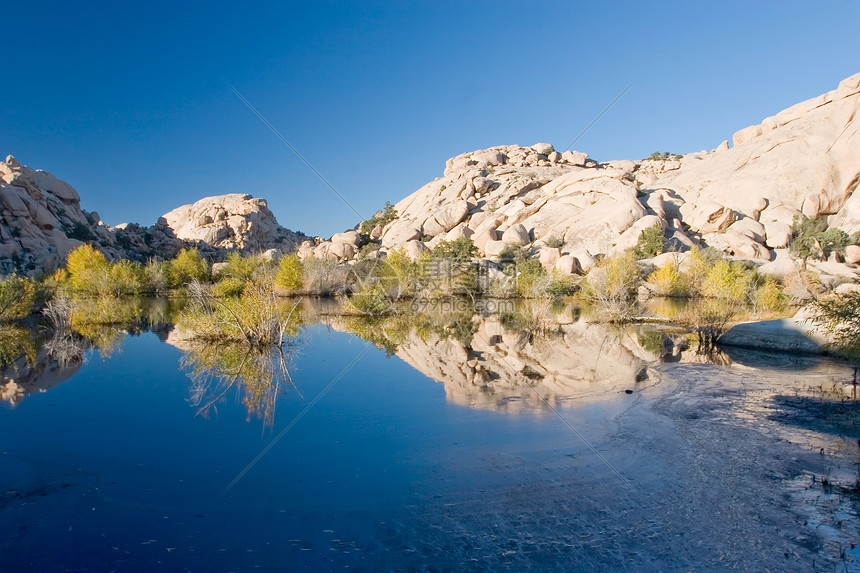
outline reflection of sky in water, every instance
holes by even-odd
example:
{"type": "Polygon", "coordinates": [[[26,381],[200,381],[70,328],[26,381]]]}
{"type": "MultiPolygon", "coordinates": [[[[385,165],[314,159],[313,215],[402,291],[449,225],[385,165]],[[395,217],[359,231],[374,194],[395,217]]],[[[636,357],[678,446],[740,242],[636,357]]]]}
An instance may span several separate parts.
{"type": "MultiPolygon", "coordinates": [[[[12,407],[1,410],[0,543],[5,567],[47,569],[299,570],[424,568],[431,563],[443,569],[477,568],[558,570],[631,567],[657,570],[761,564],[761,542],[793,554],[795,561],[777,560],[785,570],[808,568],[811,558],[827,561],[831,546],[798,547],[792,539],[815,534],[794,520],[773,480],[785,478],[795,499],[811,498],[815,485],[797,478],[797,463],[805,462],[805,476],[824,471],[818,447],[833,449],[834,435],[784,419],[771,406],[779,376],[756,375],[756,366],[792,373],[792,380],[845,374],[844,365],[731,350],[732,367],[682,363],[685,355],[664,342],[572,321],[546,336],[512,332],[492,318],[479,323],[471,343],[429,334],[404,340],[392,357],[374,347],[225,495],[224,488],[364,349],[364,341],[325,325],[306,327],[289,367],[296,386],[281,385],[269,428],[263,415],[249,414],[246,392],[229,391],[206,416],[200,416],[180,350],[149,334],[128,337],[109,358],[89,350],[86,363],[65,382],[39,388],[12,407]],[[546,398],[613,467],[608,467],[540,399],[546,398]],[[662,346],[678,354],[676,363],[659,366],[654,350],[662,346]],[[762,533],[758,519],[778,524],[784,534],[762,533]],[[784,439],[788,434],[805,438],[800,452],[784,439]],[[617,469],[635,488],[628,491],[611,469],[617,469]],[[757,426],[764,439],[743,428],[757,426]]],[[[847,535],[856,532],[856,519],[843,527],[847,535]]],[[[832,518],[815,513],[816,524],[832,518]]]]}

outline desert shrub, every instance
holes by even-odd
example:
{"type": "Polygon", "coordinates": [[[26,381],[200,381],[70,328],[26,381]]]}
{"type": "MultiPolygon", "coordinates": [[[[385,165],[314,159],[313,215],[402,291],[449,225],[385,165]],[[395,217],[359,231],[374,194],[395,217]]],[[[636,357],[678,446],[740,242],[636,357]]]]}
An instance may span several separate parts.
{"type": "Polygon", "coordinates": [[[662,253],[664,249],[664,229],[659,225],[655,225],[644,230],[640,235],[637,244],[634,248],[634,253],[637,259],[642,259],[654,257],[662,253]]]}
{"type": "Polygon", "coordinates": [[[253,278],[256,271],[262,266],[263,262],[262,257],[255,255],[242,256],[239,252],[230,252],[225,259],[225,264],[220,270],[218,274],[220,278],[230,277],[240,279],[247,282],[253,278]]]}
{"type": "Polygon", "coordinates": [[[833,340],[832,347],[839,352],[854,358],[860,357],[860,292],[854,291],[846,293],[817,298],[808,306],[811,322],[830,334],[833,340]]]}
{"type": "Polygon", "coordinates": [[[246,285],[241,296],[217,298],[208,295],[199,283],[193,283],[190,287],[191,301],[188,307],[180,314],[178,324],[191,333],[193,339],[215,342],[243,342],[255,347],[280,344],[291,320],[295,320],[297,304],[289,306],[281,304],[267,285],[251,282],[246,285]]]}
{"type": "Polygon", "coordinates": [[[843,257],[845,253],[845,247],[851,244],[851,238],[847,233],[837,228],[833,227],[826,230],[820,237],[820,243],[825,257],[829,257],[831,253],[836,253],[843,257]]]}
{"type": "Polygon", "coordinates": [[[170,261],[163,261],[149,260],[143,268],[144,279],[150,291],[156,293],[163,293],[176,286],[173,281],[174,274],[172,270],[172,265],[170,261]]]}
{"type": "Polygon", "coordinates": [[[33,309],[36,288],[33,282],[26,278],[13,275],[5,279],[0,280],[0,321],[5,321],[23,318],[29,315],[33,309]]]}
{"type": "Polygon", "coordinates": [[[515,267],[517,292],[523,296],[538,296],[545,292],[544,287],[546,283],[545,279],[548,275],[538,259],[523,259],[516,263],[515,267]]]}
{"type": "Polygon", "coordinates": [[[389,313],[391,309],[391,303],[388,298],[385,287],[380,283],[371,286],[367,286],[358,290],[348,297],[345,304],[345,311],[368,316],[380,316],[389,313]]]}
{"type": "Polygon", "coordinates": [[[657,151],[649,155],[645,160],[666,160],[671,159],[680,160],[683,156],[679,154],[674,154],[667,152],[661,152],[657,151]]]}
{"type": "Polygon", "coordinates": [[[478,294],[481,289],[478,264],[474,263],[473,259],[477,253],[477,249],[471,239],[463,237],[452,241],[441,241],[429,255],[418,261],[420,265],[423,260],[425,282],[432,294],[439,296],[470,295],[478,294]]]}
{"type": "Polygon", "coordinates": [[[104,254],[90,245],[86,244],[71,251],[67,257],[67,267],[70,277],[68,283],[73,290],[88,294],[98,294],[110,291],[110,266],[104,254]]]}
{"type": "Polygon", "coordinates": [[[783,287],[775,279],[768,277],[763,280],[758,286],[753,295],[752,300],[755,313],[768,312],[784,312],[788,306],[790,298],[784,291],[783,287]]]}
{"type": "Polygon", "coordinates": [[[94,240],[97,238],[88,225],[78,221],[67,228],[65,233],[67,237],[84,242],[94,240]]]}
{"type": "Polygon", "coordinates": [[[234,297],[242,295],[245,289],[247,283],[244,279],[237,277],[227,276],[211,286],[209,293],[215,297],[234,297]]]}
{"type": "Polygon", "coordinates": [[[827,258],[833,253],[844,255],[845,247],[852,243],[852,238],[845,232],[837,228],[828,228],[825,219],[802,216],[795,216],[791,229],[792,237],[789,246],[791,253],[805,261],[809,258],[827,258]]]}
{"type": "Polygon", "coordinates": [[[334,261],[312,258],[302,262],[304,289],[306,293],[322,296],[331,296],[341,294],[347,291],[349,280],[349,265],[341,265],[334,261]]]}
{"type": "Polygon", "coordinates": [[[284,256],[280,259],[274,279],[274,285],[287,291],[296,291],[301,290],[304,284],[302,263],[296,255],[293,254],[284,256]]]}
{"type": "Polygon", "coordinates": [[[678,263],[674,261],[668,261],[649,275],[647,281],[652,290],[658,295],[663,296],[690,296],[692,293],[690,280],[680,269],[678,263]]]}
{"type": "Polygon", "coordinates": [[[207,281],[209,278],[209,265],[196,248],[183,248],[170,263],[171,279],[171,283],[176,286],[180,286],[195,281],[207,281]]]}
{"type": "Polygon", "coordinates": [[[697,294],[701,294],[703,286],[713,266],[725,258],[722,252],[710,247],[704,249],[694,248],[692,248],[685,263],[685,274],[687,277],[692,291],[697,294]]]}
{"type": "Polygon", "coordinates": [[[380,244],[375,242],[369,242],[359,248],[357,255],[357,259],[362,259],[366,258],[373,253],[380,249],[380,244]]]}
{"type": "Polygon", "coordinates": [[[426,258],[422,259],[422,262],[414,261],[407,255],[403,249],[394,249],[388,253],[386,257],[381,263],[377,272],[377,276],[386,289],[390,297],[394,299],[406,298],[416,295],[425,279],[424,275],[426,258]]]}
{"type": "Polygon", "coordinates": [[[554,248],[561,248],[564,244],[563,238],[556,236],[549,236],[544,242],[547,247],[554,248]]]}
{"type": "Polygon", "coordinates": [[[138,294],[144,289],[146,284],[144,268],[140,264],[127,260],[121,260],[110,265],[109,277],[110,276],[109,286],[107,290],[103,290],[100,294],[111,294],[117,296],[138,294]]]}
{"type": "Polygon", "coordinates": [[[477,250],[471,238],[463,237],[452,241],[442,241],[432,250],[432,258],[439,260],[447,260],[461,262],[467,262],[477,255],[477,250]]]}
{"type": "Polygon", "coordinates": [[[621,256],[604,258],[590,272],[585,279],[581,293],[582,297],[588,302],[607,320],[615,322],[627,320],[632,317],[636,309],[635,303],[640,280],[638,266],[632,252],[621,256]]]}
{"type": "Polygon", "coordinates": [[[390,203],[386,201],[384,208],[376,213],[372,218],[362,222],[359,227],[359,233],[363,235],[369,235],[376,226],[384,226],[394,220],[397,216],[397,212],[390,203]]]}
{"type": "Polygon", "coordinates": [[[708,272],[702,286],[702,294],[707,297],[734,302],[749,302],[751,293],[755,290],[756,273],[738,261],[731,261],[724,259],[717,262],[708,272]]]}

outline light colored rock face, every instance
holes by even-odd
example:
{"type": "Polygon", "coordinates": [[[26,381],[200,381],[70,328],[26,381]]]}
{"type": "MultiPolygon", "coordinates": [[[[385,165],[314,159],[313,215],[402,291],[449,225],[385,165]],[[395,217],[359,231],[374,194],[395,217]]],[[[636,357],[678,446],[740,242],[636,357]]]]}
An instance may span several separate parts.
{"type": "Polygon", "coordinates": [[[431,246],[437,236],[449,240],[465,236],[471,237],[482,256],[493,257],[506,245],[529,247],[537,240],[556,237],[566,243],[559,256],[578,248],[597,254],[607,253],[626,230],[648,213],[637,197],[637,187],[632,175],[636,167],[634,162],[617,162],[615,167],[586,161],[587,155],[577,152],[556,153],[548,144],[537,144],[531,147],[504,146],[462,154],[447,161],[443,177],[429,183],[394,206],[399,216],[382,231],[382,245],[388,249],[423,236],[431,246]]]}
{"type": "MultiPolygon", "coordinates": [[[[680,169],[666,174],[652,182],[651,186],[672,189],[688,203],[699,205],[714,203],[755,219],[760,218],[756,212],[782,207],[809,215],[832,215],[830,222],[849,232],[860,229],[860,198],[853,193],[860,181],[860,124],[854,119],[860,108],[860,74],[842,82],[838,89],[796,105],[766,120],[759,126],[751,126],[734,134],[734,148],[714,153],[699,154],[697,161],[683,161],[680,169]]],[[[688,220],[683,220],[697,231],[709,232],[698,227],[699,220],[688,220]]],[[[791,220],[775,219],[790,225],[791,220]]]]}
{"type": "MultiPolygon", "coordinates": [[[[482,255],[493,256],[503,244],[533,247],[534,255],[550,236],[564,239],[558,258],[570,255],[582,262],[576,252],[594,256],[620,253],[634,246],[643,229],[659,223],[665,230],[669,248],[686,250],[694,246],[712,246],[741,258],[765,262],[773,259],[773,250],[788,246],[792,221],[796,215],[827,216],[830,224],[851,233],[860,230],[860,194],[853,194],[860,181],[860,124],[853,119],[860,111],[860,74],[841,82],[836,90],[795,106],[733,135],[734,148],[723,142],[712,152],[701,152],[664,160],[593,162],[582,152],[557,152],[545,143],[529,147],[503,146],[462,154],[447,161],[444,175],[397,203],[398,217],[383,230],[383,245],[390,246],[424,235],[434,239],[465,223],[482,255]]],[[[544,266],[556,265],[550,254],[541,254],[544,266]]]]}
{"type": "Polygon", "coordinates": [[[248,251],[258,251],[270,248],[278,248],[285,251],[294,249],[303,237],[280,226],[274,216],[268,208],[265,200],[245,194],[228,194],[219,196],[207,197],[192,204],[179,207],[162,216],[163,221],[175,234],[179,239],[190,241],[200,241],[212,246],[230,249],[238,249],[248,251]]]}
{"type": "Polygon", "coordinates": [[[204,199],[172,211],[150,228],[134,224],[121,224],[111,229],[101,222],[97,213],[82,211],[78,193],[72,186],[49,173],[23,166],[10,155],[5,162],[0,162],[0,262],[0,276],[15,272],[29,274],[49,273],[63,265],[68,252],[86,242],[100,249],[111,261],[123,258],[144,262],[153,258],[172,258],[184,247],[194,245],[211,258],[223,257],[225,247],[261,251],[275,248],[282,252],[291,249],[299,242],[300,236],[279,226],[263,200],[244,195],[231,195],[204,199]]]}
{"type": "Polygon", "coordinates": [[[96,241],[112,254],[119,254],[122,250],[116,247],[114,237],[98,219],[97,215],[89,214],[81,210],[79,194],[70,185],[43,171],[38,171],[22,165],[10,155],[5,162],[0,162],[0,240],[0,276],[16,272],[28,273],[51,272],[62,264],[68,251],[82,244],[82,240],[96,241]]]}

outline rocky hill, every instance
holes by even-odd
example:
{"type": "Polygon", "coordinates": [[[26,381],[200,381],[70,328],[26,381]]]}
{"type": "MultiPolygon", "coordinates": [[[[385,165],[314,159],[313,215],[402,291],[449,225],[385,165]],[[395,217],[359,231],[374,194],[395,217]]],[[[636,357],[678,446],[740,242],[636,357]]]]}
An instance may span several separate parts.
{"type": "MultiPolygon", "coordinates": [[[[829,224],[850,233],[860,230],[860,195],[854,194],[860,182],[860,77],[860,73],[840,82],[834,90],[791,107],[737,133],[711,151],[647,160],[597,161],[578,151],[559,152],[546,142],[528,147],[511,145],[464,153],[448,160],[441,176],[398,202],[392,217],[384,218],[368,235],[379,244],[378,256],[398,247],[415,257],[444,240],[471,237],[483,257],[494,258],[510,245],[527,248],[548,268],[568,273],[588,271],[598,257],[618,253],[634,246],[644,230],[658,225],[663,228],[667,250],[684,251],[693,246],[713,246],[737,257],[756,261],[766,272],[785,273],[796,269],[787,251],[792,220],[797,215],[826,218],[829,224]]],[[[288,252],[298,247],[299,256],[349,261],[367,253],[367,236],[356,229],[337,234],[329,240],[310,239],[281,227],[263,200],[239,193],[208,198],[172,210],[151,227],[134,225],[104,226],[97,214],[81,211],[79,196],[71,186],[48,173],[23,167],[11,155],[0,167],[0,273],[56,269],[70,249],[84,241],[94,242],[112,258],[172,257],[185,244],[195,244],[217,259],[229,249],[288,252]]],[[[856,279],[854,268],[860,261],[860,248],[855,249],[845,262],[829,261],[826,271],[856,279]]]]}
{"type": "MultiPolygon", "coordinates": [[[[821,216],[849,233],[860,230],[860,197],[854,194],[860,180],[860,124],[855,119],[860,109],[860,73],[841,82],[835,90],[796,105],[734,134],[731,149],[727,140],[712,150],[666,159],[598,162],[575,150],[561,153],[544,143],[526,147],[511,145],[464,153],[447,161],[443,175],[395,204],[397,217],[370,234],[380,240],[382,249],[404,248],[413,257],[443,241],[470,236],[484,257],[496,257],[508,246],[529,247],[548,268],[569,272],[587,271],[598,256],[617,253],[635,245],[644,230],[657,224],[664,228],[668,249],[683,251],[694,245],[713,246],[739,258],[771,263],[769,270],[777,272],[792,265],[786,250],[794,215],[821,216]]],[[[356,250],[355,234],[341,233],[328,242],[303,245],[299,255],[348,259],[356,250]]]]}
{"type": "Polygon", "coordinates": [[[171,258],[185,246],[197,246],[212,260],[221,260],[229,250],[255,252],[276,249],[286,252],[292,251],[304,237],[280,226],[264,200],[244,194],[233,194],[205,198],[167,213],[153,225],[123,224],[111,227],[104,224],[97,213],[83,211],[80,206],[80,196],[72,186],[47,172],[23,166],[11,155],[0,166],[0,276],[16,272],[30,274],[44,272],[49,273],[61,266],[68,252],[85,242],[97,245],[110,259],[126,258],[143,262],[151,258],[171,258]]]}
{"type": "Polygon", "coordinates": [[[294,250],[297,245],[307,237],[281,227],[268,207],[265,199],[255,198],[247,194],[226,194],[202,199],[192,204],[179,207],[163,215],[161,219],[175,234],[179,239],[195,242],[199,241],[215,247],[248,251],[263,251],[274,248],[285,252],[294,250]]]}

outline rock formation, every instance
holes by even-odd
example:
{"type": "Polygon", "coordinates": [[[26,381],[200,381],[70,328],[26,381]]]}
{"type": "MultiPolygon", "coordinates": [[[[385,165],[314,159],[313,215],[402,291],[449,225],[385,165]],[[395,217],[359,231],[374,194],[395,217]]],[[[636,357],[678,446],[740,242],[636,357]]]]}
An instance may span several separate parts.
{"type": "Polygon", "coordinates": [[[286,251],[294,250],[300,241],[306,237],[281,227],[268,207],[265,199],[255,198],[247,194],[227,194],[219,196],[207,197],[192,204],[179,207],[163,215],[159,222],[165,224],[179,239],[192,242],[202,242],[215,247],[248,251],[263,251],[274,248],[286,251]]]}
{"type": "Polygon", "coordinates": [[[62,266],[68,252],[86,242],[95,245],[111,259],[125,258],[142,262],[152,258],[161,259],[174,257],[184,246],[196,246],[210,259],[221,260],[229,248],[252,252],[269,250],[292,251],[304,237],[280,226],[264,200],[241,194],[233,194],[207,198],[171,211],[150,227],[125,223],[112,227],[106,226],[95,212],[89,213],[81,209],[79,195],[72,186],[49,173],[23,166],[10,155],[0,166],[0,277],[15,272],[28,274],[49,273],[62,266]]]}
{"type": "Polygon", "coordinates": [[[568,272],[587,271],[596,256],[619,253],[636,245],[642,231],[659,224],[672,249],[684,251],[695,245],[716,247],[728,254],[760,263],[786,258],[792,220],[797,215],[827,217],[829,224],[850,233],[860,230],[860,195],[854,196],[860,180],[860,125],[854,120],[860,110],[860,73],[843,81],[833,91],[794,106],[734,135],[734,148],[725,141],[712,152],[703,151],[669,159],[597,162],[578,152],[558,152],[545,142],[528,147],[504,146],[464,153],[447,161],[443,175],[395,204],[398,216],[377,232],[383,249],[403,248],[414,256],[422,252],[415,243],[431,249],[441,241],[470,236],[482,255],[492,259],[509,246],[528,247],[546,267],[568,272]]]}
{"type": "Polygon", "coordinates": [[[2,211],[0,222],[0,276],[15,271],[52,271],[60,266],[68,252],[85,241],[96,241],[111,245],[113,241],[110,233],[100,221],[97,213],[86,213],[80,209],[80,196],[72,186],[47,172],[23,166],[12,156],[8,156],[5,162],[0,162],[0,204],[2,211]]]}
{"type": "MultiPolygon", "coordinates": [[[[379,242],[375,257],[398,247],[414,258],[445,240],[471,237],[482,256],[493,259],[509,247],[527,248],[548,269],[586,273],[598,256],[616,254],[634,246],[645,229],[661,226],[669,249],[683,251],[693,246],[712,246],[738,258],[753,260],[767,272],[784,273],[796,268],[787,250],[794,216],[826,217],[829,224],[850,233],[860,231],[860,195],[854,194],[860,184],[860,134],[860,78],[859,74],[841,81],[835,90],[798,104],[734,134],[732,148],[725,140],[713,150],[649,160],[597,162],[580,151],[558,151],[545,142],[526,147],[511,145],[464,153],[448,160],[442,175],[395,204],[396,217],[365,235],[352,231],[336,234],[329,241],[304,237],[280,227],[264,200],[240,194],[211,197],[170,211],[153,227],[122,226],[109,230],[92,214],[81,211],[76,190],[47,173],[20,166],[12,157],[0,165],[2,220],[0,224],[0,272],[55,268],[68,250],[84,240],[94,241],[113,256],[170,256],[187,241],[210,246],[216,255],[226,249],[289,251],[298,246],[298,256],[348,261],[374,251],[363,247],[368,240],[379,242]]],[[[834,260],[817,266],[828,273],[856,279],[853,267],[860,263],[860,252],[851,252],[850,267],[834,260]]]]}

